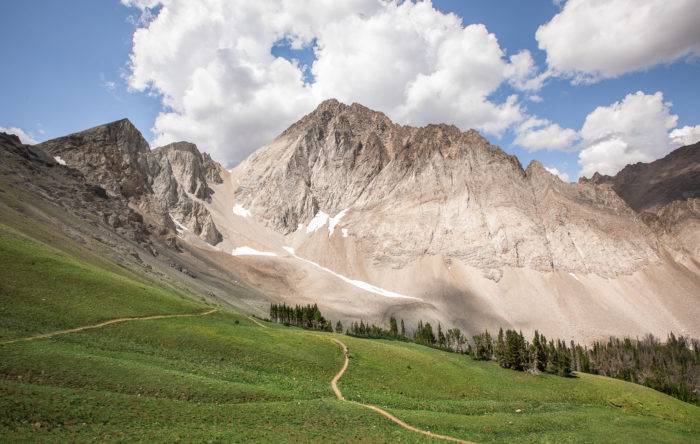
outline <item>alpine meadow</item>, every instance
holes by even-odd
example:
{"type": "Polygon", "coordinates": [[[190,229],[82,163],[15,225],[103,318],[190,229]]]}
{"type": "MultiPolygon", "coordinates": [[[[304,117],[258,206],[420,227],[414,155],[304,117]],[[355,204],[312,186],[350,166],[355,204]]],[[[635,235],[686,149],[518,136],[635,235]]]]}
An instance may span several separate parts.
{"type": "Polygon", "coordinates": [[[8,63],[0,71],[0,337],[0,442],[237,442],[682,443],[700,442],[700,95],[700,10],[695,0],[500,0],[492,2],[437,0],[210,0],[194,2],[183,0],[1,0],[0,47],[8,63]]]}

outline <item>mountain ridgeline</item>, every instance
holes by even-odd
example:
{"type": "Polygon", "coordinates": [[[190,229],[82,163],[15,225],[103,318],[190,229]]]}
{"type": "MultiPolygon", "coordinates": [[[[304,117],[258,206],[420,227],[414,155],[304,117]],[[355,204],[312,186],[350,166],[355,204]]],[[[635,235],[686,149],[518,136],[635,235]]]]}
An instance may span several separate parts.
{"type": "Polygon", "coordinates": [[[104,187],[108,194],[125,198],[145,217],[156,226],[167,228],[174,232],[181,226],[193,231],[207,242],[214,245],[221,241],[221,235],[216,228],[204,204],[211,194],[209,183],[221,183],[221,167],[206,154],[200,153],[196,146],[186,142],[174,143],[152,150],[141,134],[127,119],[104,125],[39,144],[35,146],[82,173],[88,181],[104,187]]]}
{"type": "MultiPolygon", "coordinates": [[[[524,169],[515,156],[509,155],[472,130],[464,132],[451,125],[430,125],[420,128],[398,125],[383,114],[359,105],[327,100],[229,172],[187,141],[152,149],[129,120],[122,120],[28,147],[13,141],[2,146],[25,154],[6,155],[8,162],[28,162],[30,154],[41,160],[22,167],[49,172],[40,178],[24,178],[26,188],[50,188],[50,182],[72,174],[70,183],[102,190],[105,202],[118,202],[123,211],[105,211],[96,223],[114,232],[136,223],[142,244],[122,249],[140,260],[148,256],[152,274],[170,276],[161,266],[187,271],[173,279],[257,314],[267,315],[270,304],[307,305],[317,303],[323,313],[348,325],[362,320],[386,326],[393,316],[415,325],[419,320],[461,329],[470,335],[502,326],[532,333],[535,326],[548,336],[588,343],[604,337],[653,334],[663,337],[670,332],[700,337],[699,209],[700,165],[698,144],[684,147],[655,162],[628,166],[614,177],[599,176],[566,184],[535,160],[524,169]],[[250,291],[244,300],[232,297],[226,289],[241,285],[250,291]]],[[[89,218],[84,201],[76,208],[66,203],[77,219],[89,218]]],[[[118,249],[122,242],[116,238],[109,243],[118,249]]]]}

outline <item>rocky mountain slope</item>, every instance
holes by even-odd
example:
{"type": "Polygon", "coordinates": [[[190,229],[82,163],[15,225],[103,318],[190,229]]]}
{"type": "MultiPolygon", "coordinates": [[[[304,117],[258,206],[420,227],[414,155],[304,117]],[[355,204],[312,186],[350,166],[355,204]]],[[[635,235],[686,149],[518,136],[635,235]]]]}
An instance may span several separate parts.
{"type": "MultiPolygon", "coordinates": [[[[180,294],[188,294],[198,300],[212,300],[220,304],[260,315],[266,312],[269,301],[257,289],[247,286],[234,270],[223,268],[200,254],[198,248],[192,246],[194,241],[185,241],[175,229],[149,222],[133,203],[134,195],[123,196],[120,188],[105,189],[111,184],[125,184],[128,178],[117,167],[110,171],[116,174],[101,179],[89,178],[77,169],[67,166],[63,158],[50,155],[40,147],[24,145],[16,136],[0,133],[0,225],[35,235],[38,240],[54,246],[58,245],[69,252],[102,262],[118,264],[122,271],[129,270],[136,276],[157,282],[162,286],[176,288],[180,294]]],[[[202,245],[209,245],[195,235],[191,237],[202,245]]],[[[124,135],[116,135],[112,141],[119,143],[124,135]]],[[[73,158],[66,149],[62,154],[67,158],[73,158]]],[[[129,144],[123,144],[123,149],[130,150],[129,144]]],[[[107,143],[106,149],[115,148],[107,143]]],[[[215,181],[213,176],[207,180],[215,181]]]]}
{"type": "Polygon", "coordinates": [[[233,172],[238,184],[235,199],[272,229],[287,235],[297,231],[307,231],[312,220],[342,214],[342,219],[332,236],[342,237],[342,227],[366,259],[374,265],[400,268],[425,256],[437,256],[464,261],[498,282],[505,266],[525,267],[541,271],[564,270],[612,276],[632,272],[647,264],[658,261],[650,231],[610,188],[563,183],[535,161],[524,171],[516,158],[491,145],[475,131],[463,133],[453,126],[438,125],[416,128],[395,125],[384,115],[356,104],[348,106],[335,101],[328,101],[285,132],[271,144],[255,153],[233,172]]]}
{"type": "Polygon", "coordinates": [[[526,167],[473,131],[463,132],[450,125],[431,125],[419,128],[398,125],[382,114],[357,104],[347,105],[330,99],[229,172],[189,143],[181,142],[152,150],[130,122],[123,120],[25,148],[81,177],[87,186],[101,188],[106,196],[141,218],[151,240],[166,245],[168,255],[212,280],[198,288],[212,288],[217,297],[228,284],[255,289],[243,305],[264,311],[269,302],[316,303],[333,319],[385,322],[393,315],[411,323],[421,319],[473,333],[484,328],[515,327],[529,334],[536,328],[548,335],[584,341],[607,336],[679,333],[700,336],[700,273],[698,269],[697,147],[686,147],[648,166],[629,167],[614,178],[595,177],[575,184],[563,182],[535,161],[526,167]],[[642,197],[630,198],[638,189],[646,189],[642,197]]]}
{"type": "Polygon", "coordinates": [[[639,163],[627,166],[614,176],[594,175],[589,182],[600,184],[610,184],[619,196],[632,208],[639,213],[642,219],[668,244],[690,256],[695,262],[700,261],[700,142],[677,149],[663,158],[650,163],[639,163]]]}
{"type": "Polygon", "coordinates": [[[207,155],[202,155],[194,145],[184,142],[172,144],[151,151],[148,144],[141,134],[127,119],[125,119],[41,143],[36,146],[62,163],[81,172],[88,182],[102,185],[109,195],[123,197],[152,223],[175,231],[184,227],[192,231],[210,244],[215,245],[221,241],[221,237],[204,204],[211,194],[209,183],[221,183],[221,167],[207,155]]]}
{"type": "MultiPolygon", "coordinates": [[[[350,278],[370,282],[386,290],[420,299],[423,305],[388,308],[382,318],[395,313],[409,318],[430,317],[434,321],[471,330],[504,324],[529,329],[539,326],[557,335],[589,338],[613,334],[678,331],[698,332],[690,311],[697,316],[700,291],[696,264],[679,254],[674,260],[667,256],[683,249],[659,235],[642,216],[625,202],[610,183],[583,182],[576,184],[562,182],[535,161],[524,170],[516,158],[489,143],[475,131],[462,132],[450,125],[433,125],[417,128],[394,124],[386,116],[358,104],[346,105],[330,99],[231,171],[234,208],[281,236],[293,255],[350,278]]],[[[281,247],[270,241],[269,250],[281,247]]]]}

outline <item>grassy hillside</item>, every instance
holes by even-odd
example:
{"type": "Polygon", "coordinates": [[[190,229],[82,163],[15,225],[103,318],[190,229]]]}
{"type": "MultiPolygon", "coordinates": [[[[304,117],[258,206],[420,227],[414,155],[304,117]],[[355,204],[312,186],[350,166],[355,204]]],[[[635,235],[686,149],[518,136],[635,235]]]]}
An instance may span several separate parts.
{"type": "MultiPolygon", "coordinates": [[[[379,405],[412,425],[438,433],[480,442],[495,441],[616,441],[695,442],[700,436],[700,408],[640,386],[606,378],[586,375],[571,379],[524,374],[413,344],[362,339],[254,323],[244,315],[221,311],[207,316],[126,322],[97,329],[37,340],[0,345],[0,441],[247,441],[325,441],[411,442],[427,440],[356,404],[336,400],[328,383],[343,364],[342,352],[329,338],[337,337],[350,347],[350,366],[338,385],[348,399],[379,405]]],[[[107,264],[98,264],[5,226],[0,226],[0,341],[94,323],[111,318],[169,313],[199,313],[210,308],[167,291],[107,264]]]]}

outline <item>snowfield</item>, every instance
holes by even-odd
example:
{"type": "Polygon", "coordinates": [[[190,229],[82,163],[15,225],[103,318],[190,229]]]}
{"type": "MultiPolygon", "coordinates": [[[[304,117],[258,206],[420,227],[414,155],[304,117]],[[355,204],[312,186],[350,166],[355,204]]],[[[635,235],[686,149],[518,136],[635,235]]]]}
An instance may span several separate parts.
{"type": "Polygon", "coordinates": [[[312,265],[326,272],[331,274],[345,282],[360,289],[389,298],[399,298],[412,299],[422,301],[422,299],[397,293],[373,285],[363,281],[352,279],[335,272],[332,270],[322,266],[320,264],[296,255],[295,250],[291,247],[283,247],[290,255],[299,260],[312,265]]]}
{"type": "Polygon", "coordinates": [[[234,256],[277,256],[277,254],[273,252],[265,252],[257,250],[247,246],[238,247],[234,248],[231,254],[234,256]]]}
{"type": "Polygon", "coordinates": [[[252,216],[251,215],[250,211],[245,208],[240,204],[235,204],[232,209],[233,214],[246,218],[250,216],[252,216]]]}
{"type": "MultiPolygon", "coordinates": [[[[309,223],[306,229],[306,233],[311,233],[316,231],[328,223],[329,238],[333,234],[337,225],[347,213],[348,209],[344,209],[338,213],[333,217],[331,217],[326,213],[320,210],[309,223]]],[[[300,224],[299,225],[298,229],[304,225],[300,224]]]]}

